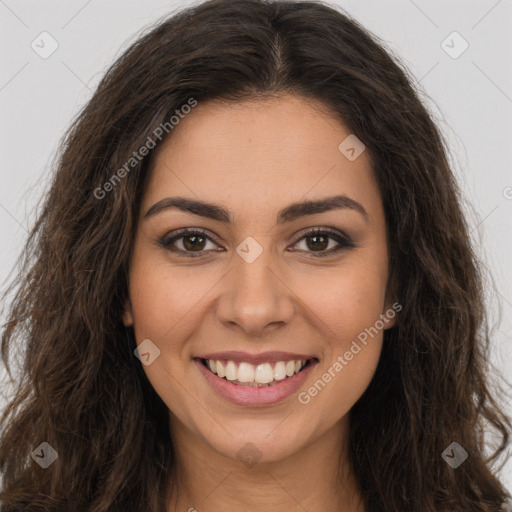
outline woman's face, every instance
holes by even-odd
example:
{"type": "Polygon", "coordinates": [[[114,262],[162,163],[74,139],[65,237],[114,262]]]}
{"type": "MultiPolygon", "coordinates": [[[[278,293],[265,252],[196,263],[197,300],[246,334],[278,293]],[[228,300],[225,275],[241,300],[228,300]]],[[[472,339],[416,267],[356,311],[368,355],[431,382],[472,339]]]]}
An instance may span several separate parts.
{"type": "Polygon", "coordinates": [[[143,200],[129,275],[129,293],[123,323],[133,325],[145,373],[171,412],[171,430],[194,439],[195,444],[233,458],[257,457],[263,461],[282,460],[347,422],[349,411],[371,381],[381,352],[383,329],[393,326],[392,300],[386,300],[388,257],[385,220],[380,194],[372,173],[369,157],[347,129],[332,116],[320,113],[312,101],[286,95],[262,101],[237,103],[202,102],[174,128],[171,138],[159,149],[143,200]],[[340,195],[330,208],[301,208],[306,202],[324,200],[340,195]],[[171,198],[189,199],[190,210],[171,205],[171,198]]]}

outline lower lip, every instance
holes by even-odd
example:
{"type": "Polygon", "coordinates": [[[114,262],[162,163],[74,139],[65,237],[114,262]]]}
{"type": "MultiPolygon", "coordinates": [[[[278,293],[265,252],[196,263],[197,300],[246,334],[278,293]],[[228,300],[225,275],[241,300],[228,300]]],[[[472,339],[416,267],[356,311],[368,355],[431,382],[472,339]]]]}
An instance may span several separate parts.
{"type": "Polygon", "coordinates": [[[251,406],[263,406],[278,403],[293,394],[302,385],[318,362],[315,360],[310,362],[302,371],[271,386],[261,387],[253,387],[234,384],[227,380],[219,377],[204,366],[200,359],[195,359],[194,361],[198,367],[199,371],[203,374],[207,381],[217,393],[231,402],[238,405],[251,406]]]}

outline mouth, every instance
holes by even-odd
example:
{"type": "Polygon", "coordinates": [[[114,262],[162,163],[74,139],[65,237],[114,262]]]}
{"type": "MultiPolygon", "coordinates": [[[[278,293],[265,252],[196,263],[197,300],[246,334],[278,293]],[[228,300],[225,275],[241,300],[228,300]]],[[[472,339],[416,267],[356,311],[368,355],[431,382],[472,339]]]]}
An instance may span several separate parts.
{"type": "Polygon", "coordinates": [[[212,373],[234,385],[260,388],[274,386],[291,378],[302,371],[308,366],[319,360],[315,358],[269,362],[258,364],[253,364],[244,361],[222,360],[199,358],[199,360],[204,367],[212,373]]]}
{"type": "MultiPolygon", "coordinates": [[[[294,355],[302,359],[284,359],[275,353],[270,357],[261,355],[252,357],[238,353],[228,353],[235,359],[217,359],[212,356],[193,358],[195,364],[209,386],[217,395],[236,405],[249,407],[258,406],[269,406],[282,401],[294,394],[304,384],[319,362],[319,358],[294,355]],[[253,359],[251,364],[247,359],[253,359]]],[[[222,357],[219,353],[218,357],[222,357]]]]}

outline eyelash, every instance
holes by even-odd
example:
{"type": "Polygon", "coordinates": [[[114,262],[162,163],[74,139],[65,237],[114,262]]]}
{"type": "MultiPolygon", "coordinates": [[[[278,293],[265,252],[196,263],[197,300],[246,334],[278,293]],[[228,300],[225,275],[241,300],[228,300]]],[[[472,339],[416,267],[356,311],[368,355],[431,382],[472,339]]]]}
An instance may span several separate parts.
{"type": "MultiPolygon", "coordinates": [[[[356,246],[349,237],[335,230],[328,228],[314,228],[302,235],[293,245],[295,245],[304,239],[309,237],[322,235],[334,240],[340,245],[337,248],[326,251],[317,252],[311,251],[305,251],[313,254],[315,258],[320,257],[326,257],[346,249],[350,249],[356,246]]],[[[201,257],[203,253],[208,252],[203,250],[195,252],[187,251],[175,248],[172,244],[178,240],[189,235],[199,234],[211,242],[216,243],[203,229],[199,228],[189,229],[188,228],[175,233],[166,235],[158,241],[159,245],[172,252],[177,253],[179,257],[201,257]]]]}

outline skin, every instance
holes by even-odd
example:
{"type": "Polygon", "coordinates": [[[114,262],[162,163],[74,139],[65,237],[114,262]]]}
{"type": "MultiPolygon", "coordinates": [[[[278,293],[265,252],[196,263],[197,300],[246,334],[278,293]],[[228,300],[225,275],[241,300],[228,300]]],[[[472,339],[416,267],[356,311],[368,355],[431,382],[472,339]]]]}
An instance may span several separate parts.
{"type": "Polygon", "coordinates": [[[308,390],[350,347],[352,342],[394,304],[386,294],[388,278],[388,246],[383,206],[367,151],[351,162],[337,148],[351,132],[320,104],[290,94],[238,103],[202,102],[179,123],[165,144],[159,148],[143,199],[129,273],[129,295],[123,322],[134,326],[137,344],[148,338],[162,351],[152,364],[143,367],[155,390],[169,408],[172,438],[177,452],[179,483],[177,491],[168,494],[168,510],[231,511],[364,511],[346,452],[350,409],[370,383],[380,357],[383,329],[307,404],[300,404],[296,393],[275,405],[255,407],[234,405],[214,392],[191,358],[209,351],[240,350],[254,353],[277,350],[314,355],[320,361],[299,391],[308,390]],[[277,226],[276,212],[294,202],[343,194],[363,205],[368,218],[349,207],[311,215],[277,226]],[[176,195],[222,204],[234,217],[233,226],[172,208],[145,218],[145,214],[155,202],[176,195]],[[211,238],[196,250],[186,237],[173,242],[175,248],[204,255],[194,258],[180,257],[157,243],[164,235],[182,228],[203,228],[211,238]],[[335,239],[328,239],[320,250],[302,236],[308,229],[329,227],[347,234],[356,245],[322,258],[314,255],[339,246],[335,239]],[[264,251],[250,264],[235,251],[248,235],[254,238],[264,251]],[[238,452],[249,442],[255,447],[260,458],[253,466],[241,461],[238,452]]]}

